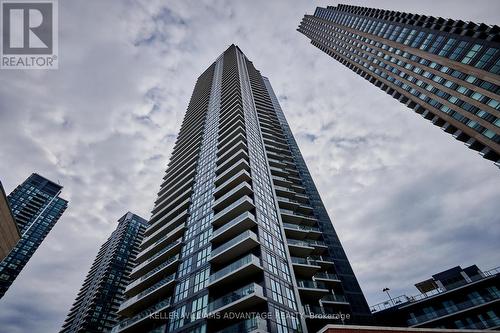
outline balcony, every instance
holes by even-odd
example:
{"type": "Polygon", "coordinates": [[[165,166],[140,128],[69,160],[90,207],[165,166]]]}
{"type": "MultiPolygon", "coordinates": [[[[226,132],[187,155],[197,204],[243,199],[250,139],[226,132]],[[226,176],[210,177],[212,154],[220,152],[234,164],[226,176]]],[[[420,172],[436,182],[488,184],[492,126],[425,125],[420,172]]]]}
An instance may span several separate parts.
{"type": "Polygon", "coordinates": [[[243,254],[248,252],[259,245],[259,242],[257,236],[253,231],[247,230],[225,243],[212,250],[211,257],[210,255],[209,261],[213,263],[222,263],[227,262],[243,254]]]}
{"type": "Polygon", "coordinates": [[[243,169],[242,169],[228,179],[226,180],[222,183],[218,184],[216,189],[214,193],[214,196],[216,199],[224,195],[229,191],[239,184],[243,182],[251,183],[251,179],[250,175],[247,170],[243,169]]]}
{"type": "Polygon", "coordinates": [[[307,276],[311,277],[320,270],[321,270],[321,266],[320,266],[313,260],[309,258],[291,257],[293,268],[295,273],[296,273],[303,276],[307,276]]]}
{"type": "Polygon", "coordinates": [[[345,297],[344,295],[340,295],[330,294],[325,296],[320,299],[321,303],[328,304],[332,304],[349,305],[349,303],[345,297]]]}
{"type": "Polygon", "coordinates": [[[172,256],[179,252],[182,244],[182,240],[178,239],[164,248],[148,259],[142,263],[138,265],[133,268],[130,274],[130,278],[134,279],[139,277],[140,275],[144,274],[150,270],[154,267],[160,264],[160,262],[172,256]]]}
{"type": "Polygon", "coordinates": [[[217,333],[263,333],[268,332],[267,324],[266,320],[257,317],[253,317],[242,321],[238,323],[231,325],[224,329],[215,332],[217,333]]]}
{"type": "Polygon", "coordinates": [[[219,226],[226,223],[240,215],[245,212],[249,211],[255,207],[252,199],[248,196],[244,196],[221,211],[215,214],[213,220],[212,224],[215,226],[219,226]]]}
{"type": "Polygon", "coordinates": [[[315,260],[316,264],[320,266],[321,266],[322,269],[326,270],[330,269],[335,266],[334,259],[330,257],[323,255],[314,255],[310,256],[310,259],[315,260]]]}
{"type": "MultiPolygon", "coordinates": [[[[171,231],[180,224],[186,222],[189,214],[187,209],[181,213],[173,219],[167,223],[163,225],[155,231],[151,233],[146,237],[143,240],[141,244],[141,248],[144,248],[148,246],[159,239],[166,234],[171,231]]],[[[146,236],[149,229],[146,229],[146,236]]]]}
{"type": "Polygon", "coordinates": [[[217,174],[223,173],[235,164],[239,162],[240,160],[244,160],[248,161],[249,160],[248,153],[244,150],[242,149],[232,155],[221,164],[218,164],[216,171],[217,174]]]}
{"type": "Polygon", "coordinates": [[[290,237],[296,239],[303,239],[307,238],[316,239],[320,237],[322,235],[319,229],[319,228],[308,226],[299,225],[287,223],[283,223],[283,226],[287,237],[290,237]]]}
{"type": "Polygon", "coordinates": [[[175,279],[175,273],[164,278],[152,286],[148,288],[140,293],[124,301],[120,306],[117,312],[119,315],[126,316],[130,315],[139,309],[149,306],[151,302],[161,297],[164,297],[173,287],[175,279]]]}
{"type": "Polygon", "coordinates": [[[222,287],[222,284],[231,283],[236,281],[247,277],[262,271],[262,267],[260,263],[260,259],[253,254],[249,254],[242,258],[235,261],[229,265],[215,272],[210,276],[209,287],[222,287]]]}
{"type": "Polygon", "coordinates": [[[130,295],[135,294],[144,289],[150,286],[159,280],[159,277],[163,276],[167,273],[171,273],[175,268],[179,262],[179,255],[175,255],[164,262],[160,265],[155,268],[129,284],[126,288],[124,292],[126,295],[130,295]]]}
{"type": "Polygon", "coordinates": [[[313,211],[312,207],[308,204],[308,200],[307,199],[299,198],[300,197],[296,198],[302,200],[296,200],[294,199],[277,196],[278,202],[280,206],[280,208],[293,211],[299,210],[305,213],[312,213],[313,211]]]}
{"type": "Polygon", "coordinates": [[[297,284],[299,291],[300,294],[304,296],[311,297],[320,297],[326,294],[328,294],[329,291],[327,287],[324,283],[310,280],[297,280],[297,284]]]}
{"type": "Polygon", "coordinates": [[[263,292],[263,288],[259,285],[255,283],[253,283],[238,289],[219,298],[208,304],[208,318],[215,318],[215,314],[219,313],[221,314],[229,312],[239,312],[245,310],[251,309],[266,301],[263,292]]]}
{"type": "Polygon", "coordinates": [[[295,224],[302,224],[312,226],[316,225],[317,221],[317,219],[313,216],[300,213],[285,209],[280,209],[280,211],[283,222],[289,222],[295,224]]]}
{"type": "Polygon", "coordinates": [[[171,298],[170,297],[166,299],[159,302],[143,311],[128,319],[122,321],[111,330],[111,333],[123,333],[135,331],[138,331],[141,324],[142,324],[152,315],[159,312],[164,310],[170,307],[171,298]]]}
{"type": "Polygon", "coordinates": [[[235,175],[239,172],[243,170],[250,171],[250,167],[247,161],[245,160],[240,160],[240,161],[236,163],[232,166],[223,172],[218,174],[214,182],[216,186],[219,186],[235,175]]]}
{"type": "Polygon", "coordinates": [[[249,196],[253,194],[253,191],[250,184],[246,182],[241,183],[219,198],[214,202],[213,206],[214,210],[221,210],[229,205],[237,199],[243,196],[249,196]]]}
{"type": "Polygon", "coordinates": [[[136,258],[136,263],[142,263],[154,254],[157,250],[162,248],[172,241],[172,240],[180,238],[183,234],[186,227],[185,223],[183,223],[169,233],[162,237],[146,248],[139,252],[136,258]]]}
{"type": "Polygon", "coordinates": [[[165,198],[169,200],[165,200],[163,201],[152,210],[153,214],[150,219],[152,221],[156,221],[159,216],[168,212],[172,209],[186,200],[191,196],[192,192],[192,188],[190,187],[183,192],[184,193],[176,194],[175,197],[171,197],[165,198]]]}
{"type": "Polygon", "coordinates": [[[339,283],[341,282],[340,278],[335,274],[327,272],[320,272],[314,275],[314,279],[317,281],[320,281],[326,284],[329,283],[335,283],[333,284],[339,283]]]}
{"type": "Polygon", "coordinates": [[[271,166],[270,169],[272,175],[275,176],[286,177],[288,175],[288,171],[283,168],[279,168],[271,166]]]}
{"type": "Polygon", "coordinates": [[[289,248],[290,254],[294,256],[305,257],[312,254],[314,251],[314,247],[311,246],[308,242],[292,239],[287,239],[288,246],[289,248]]]}
{"type": "Polygon", "coordinates": [[[218,243],[226,241],[232,238],[246,230],[250,229],[258,224],[257,223],[253,214],[249,212],[245,212],[227,223],[223,225],[214,231],[211,237],[211,243],[218,243]]]}
{"type": "Polygon", "coordinates": [[[157,220],[150,220],[150,226],[146,230],[145,234],[146,236],[150,236],[153,232],[155,229],[156,231],[158,227],[160,227],[167,222],[167,221],[176,219],[187,210],[191,202],[191,198],[187,198],[187,199],[174,208],[172,208],[169,212],[165,214],[157,220]]]}

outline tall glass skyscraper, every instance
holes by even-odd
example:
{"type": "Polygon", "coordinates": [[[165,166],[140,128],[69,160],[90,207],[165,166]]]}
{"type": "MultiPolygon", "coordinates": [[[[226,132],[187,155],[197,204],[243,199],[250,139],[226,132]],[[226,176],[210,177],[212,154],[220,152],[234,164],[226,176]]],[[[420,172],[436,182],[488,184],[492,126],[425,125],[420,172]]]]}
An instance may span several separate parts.
{"type": "Polygon", "coordinates": [[[118,220],[118,225],[106,242],[102,245],[78,294],[74,303],[69,312],[61,331],[66,333],[81,332],[109,332],[113,326],[117,323],[118,317],[116,313],[120,304],[124,298],[124,290],[129,281],[129,274],[133,266],[147,224],[146,220],[129,212],[118,220]]]}
{"type": "Polygon", "coordinates": [[[14,216],[20,230],[21,237],[17,244],[9,254],[0,264],[0,299],[4,295],[47,235],[58,220],[67,207],[68,202],[60,197],[62,186],[51,181],[35,173],[33,173],[7,197],[14,216]]]}
{"type": "Polygon", "coordinates": [[[312,44],[389,94],[464,143],[470,148],[480,152],[486,158],[500,164],[500,27],[421,15],[347,5],[318,7],[313,15],[305,15],[297,31],[310,38],[312,44]]]}
{"type": "Polygon", "coordinates": [[[370,321],[371,314],[352,269],[268,80],[259,73],[238,47],[231,45],[198,79],[157,198],[131,277],[132,281],[125,292],[129,298],[120,305],[119,314],[130,319],[124,325],[116,326],[113,332],[301,332],[314,331],[328,323],[362,323],[370,321]]]}

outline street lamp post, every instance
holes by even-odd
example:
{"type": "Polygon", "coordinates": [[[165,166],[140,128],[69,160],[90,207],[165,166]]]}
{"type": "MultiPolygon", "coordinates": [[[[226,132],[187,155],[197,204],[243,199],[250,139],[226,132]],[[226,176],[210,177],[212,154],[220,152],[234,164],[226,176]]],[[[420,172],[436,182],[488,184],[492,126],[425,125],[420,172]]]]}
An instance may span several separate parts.
{"type": "Polygon", "coordinates": [[[389,292],[390,288],[386,288],[388,287],[384,288],[383,289],[382,291],[387,293],[388,296],[393,306],[395,305],[394,301],[393,301],[392,297],[391,297],[389,292]]]}

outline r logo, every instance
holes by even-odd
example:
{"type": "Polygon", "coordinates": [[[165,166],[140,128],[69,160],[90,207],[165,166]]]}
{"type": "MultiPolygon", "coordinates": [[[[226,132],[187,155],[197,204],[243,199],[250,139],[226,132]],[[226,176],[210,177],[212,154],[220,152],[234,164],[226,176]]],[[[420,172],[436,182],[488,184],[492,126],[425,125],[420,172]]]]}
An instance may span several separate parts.
{"type": "Polygon", "coordinates": [[[2,2],[2,46],[4,55],[14,55],[37,54],[41,55],[53,53],[54,30],[53,23],[53,4],[50,2],[2,2]]]}

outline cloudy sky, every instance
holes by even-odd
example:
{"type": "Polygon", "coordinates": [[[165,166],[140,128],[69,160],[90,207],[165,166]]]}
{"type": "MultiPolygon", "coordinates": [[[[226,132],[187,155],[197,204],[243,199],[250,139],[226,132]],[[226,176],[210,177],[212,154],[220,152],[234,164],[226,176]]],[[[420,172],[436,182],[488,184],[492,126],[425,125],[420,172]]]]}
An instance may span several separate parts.
{"type": "MultiPolygon", "coordinates": [[[[231,43],[237,44],[271,82],[334,222],[369,304],[385,300],[381,288],[390,287],[393,295],[416,293],[413,284],[441,270],[457,265],[477,264],[486,270],[500,265],[499,230],[500,175],[497,167],[309,44],[308,40],[295,30],[303,15],[326,2],[298,1],[199,1],[59,1],[60,70],[50,71],[0,71],[0,178],[8,194],[33,171],[64,184],[63,197],[70,201],[68,209],[0,303],[0,325],[2,332],[54,332],[59,329],[100,246],[116,226],[116,220],[128,210],[148,218],[196,79],[231,43]]],[[[363,5],[496,24],[500,21],[500,1],[482,1],[480,6],[470,1],[349,1],[363,5]]]]}

